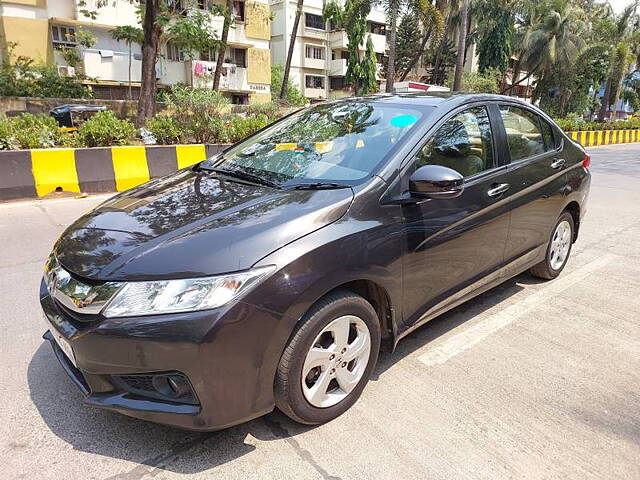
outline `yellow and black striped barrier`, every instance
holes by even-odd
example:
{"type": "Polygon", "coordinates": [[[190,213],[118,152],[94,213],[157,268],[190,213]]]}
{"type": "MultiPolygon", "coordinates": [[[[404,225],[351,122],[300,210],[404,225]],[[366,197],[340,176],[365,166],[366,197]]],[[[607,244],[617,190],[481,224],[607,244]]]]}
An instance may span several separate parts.
{"type": "Polygon", "coordinates": [[[194,164],[224,149],[226,145],[198,145],[149,146],[123,146],[99,148],[73,149],[41,149],[0,152],[0,200],[35,197],[41,197],[55,191],[95,193],[123,191],[150,180],[194,164]]]}
{"type": "Polygon", "coordinates": [[[569,137],[586,147],[594,146],[620,144],[627,143],[640,142],[640,129],[631,129],[627,130],[607,130],[585,131],[577,131],[567,132],[569,137]]]}

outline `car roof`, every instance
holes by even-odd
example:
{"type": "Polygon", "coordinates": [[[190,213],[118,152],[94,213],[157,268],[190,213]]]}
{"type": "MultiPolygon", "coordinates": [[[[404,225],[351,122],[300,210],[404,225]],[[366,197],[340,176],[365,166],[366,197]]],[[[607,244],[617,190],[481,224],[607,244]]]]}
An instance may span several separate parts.
{"type": "Polygon", "coordinates": [[[424,106],[428,106],[437,107],[445,105],[452,107],[475,101],[507,101],[524,105],[529,106],[532,105],[516,98],[507,96],[494,94],[453,92],[417,92],[415,93],[376,94],[360,97],[351,97],[347,99],[338,100],[339,102],[360,101],[364,101],[406,105],[413,104],[424,106]]]}

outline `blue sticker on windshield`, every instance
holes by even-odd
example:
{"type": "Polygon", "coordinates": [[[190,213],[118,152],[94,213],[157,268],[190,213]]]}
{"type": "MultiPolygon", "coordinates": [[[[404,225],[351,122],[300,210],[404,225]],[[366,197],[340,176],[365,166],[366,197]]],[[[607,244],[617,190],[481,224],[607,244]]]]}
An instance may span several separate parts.
{"type": "Polygon", "coordinates": [[[391,119],[390,124],[395,127],[399,127],[401,128],[409,126],[413,124],[417,121],[417,117],[407,114],[403,115],[397,116],[391,119]]]}

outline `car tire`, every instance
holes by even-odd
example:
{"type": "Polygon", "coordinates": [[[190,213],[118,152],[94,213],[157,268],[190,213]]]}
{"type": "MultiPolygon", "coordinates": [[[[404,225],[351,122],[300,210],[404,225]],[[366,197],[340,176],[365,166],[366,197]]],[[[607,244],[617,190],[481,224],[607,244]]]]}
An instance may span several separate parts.
{"type": "Polygon", "coordinates": [[[566,265],[568,259],[571,252],[574,236],[575,227],[573,218],[570,213],[565,211],[561,214],[552,231],[544,260],[530,269],[530,273],[536,277],[548,280],[556,278],[562,271],[566,265]]]}
{"type": "Polygon", "coordinates": [[[380,345],[380,326],[377,314],[371,304],[360,296],[348,291],[339,291],[328,295],[316,303],[300,320],[280,360],[275,381],[275,396],[276,406],[291,419],[302,424],[313,425],[325,423],[334,419],[350,408],[358,399],[366,384],[377,361],[380,345]],[[366,346],[368,339],[368,353],[366,346]]]}

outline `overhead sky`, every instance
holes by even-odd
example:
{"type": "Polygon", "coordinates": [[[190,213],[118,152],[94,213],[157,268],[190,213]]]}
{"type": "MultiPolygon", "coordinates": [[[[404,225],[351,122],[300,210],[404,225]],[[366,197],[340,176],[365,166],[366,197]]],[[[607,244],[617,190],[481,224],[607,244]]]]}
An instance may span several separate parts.
{"type": "Polygon", "coordinates": [[[618,13],[622,11],[628,4],[632,3],[632,0],[609,0],[609,2],[616,13],[618,13]]]}

